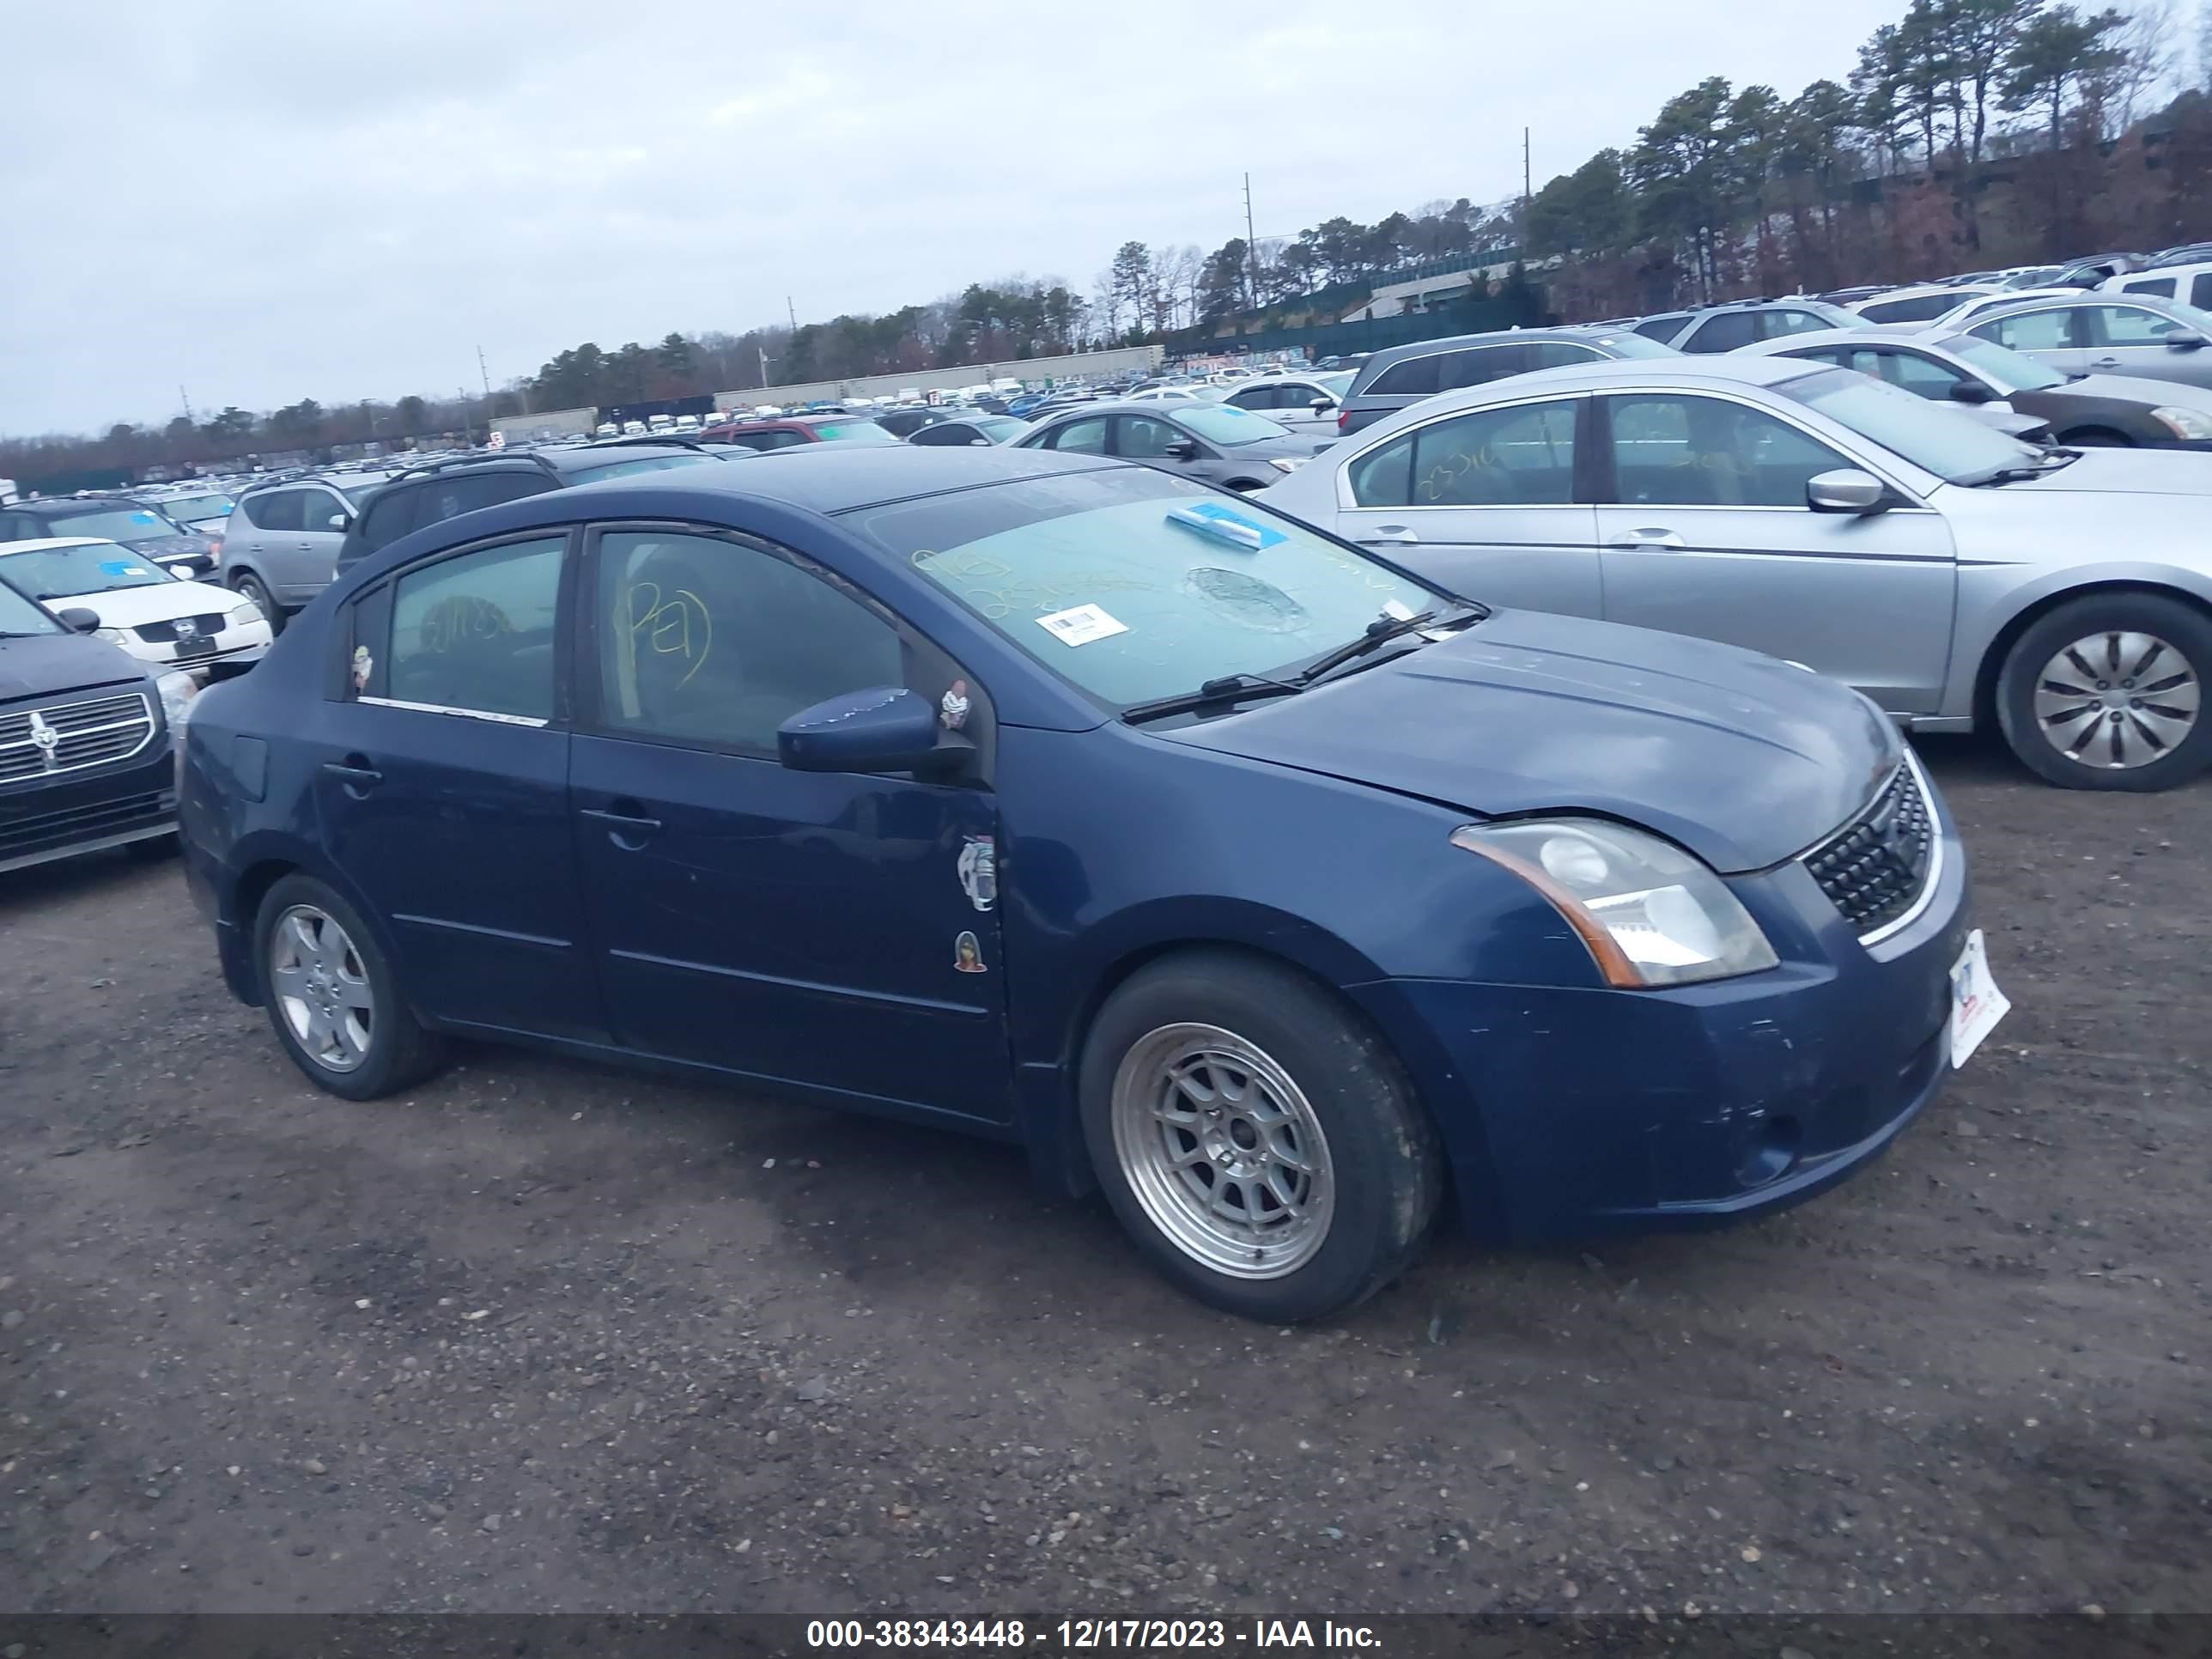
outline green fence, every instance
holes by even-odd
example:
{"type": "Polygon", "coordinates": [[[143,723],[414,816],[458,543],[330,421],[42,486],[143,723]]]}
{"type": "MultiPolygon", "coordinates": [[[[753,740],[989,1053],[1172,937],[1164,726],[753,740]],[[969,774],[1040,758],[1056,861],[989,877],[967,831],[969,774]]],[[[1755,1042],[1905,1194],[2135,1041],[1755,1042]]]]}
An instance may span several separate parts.
{"type": "Polygon", "coordinates": [[[1542,320],[1537,298],[1532,293],[1525,305],[1510,298],[1473,300],[1438,306],[1420,313],[1332,324],[1266,330],[1247,334],[1217,336],[1189,331],[1174,337],[1168,346],[1169,352],[1192,355],[1237,351],[1264,352],[1303,349],[1311,358],[1370,352],[1431,338],[1534,325],[1542,320]]]}

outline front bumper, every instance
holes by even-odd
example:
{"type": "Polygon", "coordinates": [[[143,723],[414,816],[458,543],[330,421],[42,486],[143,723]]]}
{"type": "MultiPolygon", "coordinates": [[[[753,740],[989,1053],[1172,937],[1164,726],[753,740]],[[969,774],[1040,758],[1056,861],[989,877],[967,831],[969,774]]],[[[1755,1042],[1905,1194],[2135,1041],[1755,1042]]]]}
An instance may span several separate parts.
{"type": "Polygon", "coordinates": [[[1783,960],[1778,968],[1731,981],[1650,992],[1389,980],[1352,988],[1397,1045],[1437,1123],[1453,1165],[1462,1209],[1474,1231],[1505,1241],[1716,1224],[1785,1207],[1838,1183],[1881,1153],[1939,1092],[1948,1073],[1949,975],[1969,930],[1964,854],[1946,818],[1943,866],[1928,907],[1906,929],[1871,948],[1862,945],[1806,872],[1796,863],[1729,883],[1764,927],[1783,960]]]}
{"type": "Polygon", "coordinates": [[[35,781],[0,790],[0,872],[167,835],[176,829],[176,761],[165,732],[145,752],[112,770],[63,775],[52,782],[35,781]]]}

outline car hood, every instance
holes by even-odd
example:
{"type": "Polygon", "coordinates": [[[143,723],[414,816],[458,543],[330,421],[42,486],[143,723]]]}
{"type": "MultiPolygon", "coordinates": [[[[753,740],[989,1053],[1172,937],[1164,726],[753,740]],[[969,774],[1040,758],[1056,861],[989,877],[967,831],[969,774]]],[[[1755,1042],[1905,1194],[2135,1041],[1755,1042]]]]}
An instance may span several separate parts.
{"type": "Polygon", "coordinates": [[[1483,817],[1565,811],[1599,814],[1643,825],[1686,847],[1724,873],[1767,868],[1825,839],[1862,808],[1899,761],[1902,740],[1873,702],[1839,684],[1771,657],[1687,637],[1538,612],[1500,611],[1455,636],[1308,692],[1158,735],[1170,740],[1430,799],[1483,817]]]}
{"type": "Polygon", "coordinates": [[[2037,495],[2097,493],[2201,497],[2212,494],[2212,453],[2168,448],[2088,447],[2080,451],[2078,459],[2044,477],[2001,485],[1948,487],[1975,494],[1997,491],[2037,495]]]}
{"type": "Polygon", "coordinates": [[[2051,388],[2051,392],[2141,402],[2153,406],[2179,407],[2212,415],[2212,389],[2185,383],[2117,374],[2091,374],[2079,380],[2069,380],[2063,386],[2051,388]]]}
{"type": "Polygon", "coordinates": [[[185,617],[226,613],[240,603],[237,595],[211,584],[185,581],[166,581],[134,587],[119,588],[51,601],[50,607],[80,606],[94,611],[105,626],[131,627],[185,617]]]}
{"type": "Polygon", "coordinates": [[[139,664],[114,645],[76,634],[0,639],[0,708],[20,699],[45,698],[88,689],[112,685],[137,686],[146,678],[139,664]]]}

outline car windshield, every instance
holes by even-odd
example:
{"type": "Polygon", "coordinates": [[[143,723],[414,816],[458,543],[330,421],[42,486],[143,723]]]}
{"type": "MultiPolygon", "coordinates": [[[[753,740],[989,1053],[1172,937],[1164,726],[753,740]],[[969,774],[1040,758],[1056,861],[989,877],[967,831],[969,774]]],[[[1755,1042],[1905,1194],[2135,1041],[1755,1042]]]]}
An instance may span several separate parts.
{"type": "Polygon", "coordinates": [[[1981,373],[2006,393],[2043,391],[2064,386],[2068,380],[2034,358],[1977,337],[1966,336],[1948,343],[1947,349],[1981,373]]]}
{"type": "Polygon", "coordinates": [[[716,460],[718,457],[702,453],[686,452],[682,453],[630,459],[595,467],[578,470],[568,474],[568,479],[576,483],[599,482],[635,474],[649,472],[716,460]]]}
{"type": "Polygon", "coordinates": [[[824,441],[854,441],[879,444],[900,442],[896,436],[872,419],[825,421],[815,424],[813,429],[817,438],[824,441]]]}
{"type": "Polygon", "coordinates": [[[172,518],[182,523],[226,516],[231,512],[234,504],[232,498],[225,494],[216,493],[204,495],[168,499],[160,503],[160,508],[172,518]]]}
{"type": "Polygon", "coordinates": [[[1670,358],[1682,356],[1675,349],[1656,339],[1632,331],[1621,331],[1589,336],[1592,343],[1605,349],[1613,356],[1621,358],[1670,358]]]}
{"type": "Polygon", "coordinates": [[[0,583],[25,598],[40,601],[63,599],[112,590],[158,585],[175,580],[166,572],[111,541],[76,546],[39,549],[11,553],[0,547],[0,583]]]}
{"type": "Polygon", "coordinates": [[[162,539],[179,534],[179,529],[158,510],[147,507],[126,507],[103,506],[60,516],[47,521],[54,536],[93,538],[128,545],[162,539]]]}
{"type": "Polygon", "coordinates": [[[1174,420],[1200,436],[1224,446],[1232,447],[1290,435],[1285,428],[1272,420],[1227,404],[1195,403],[1173,409],[1174,420]]]}
{"type": "Polygon", "coordinates": [[[0,638],[18,635],[41,635],[59,634],[66,631],[47,611],[3,582],[0,582],[0,638]]]}
{"type": "Polygon", "coordinates": [[[1126,468],[1041,477],[856,511],[847,522],[937,583],[1031,656],[1092,696],[1119,707],[1188,692],[1219,677],[1278,674],[1354,640],[1382,612],[1412,616],[1452,604],[1431,589],[1274,513],[1148,469],[1126,468]]]}
{"type": "Polygon", "coordinates": [[[1977,482],[2008,469],[2037,465],[2042,453],[1946,405],[1928,401],[1899,387],[1854,371],[1836,369],[1792,380],[1775,388],[1926,471],[1953,483],[1977,482]]]}

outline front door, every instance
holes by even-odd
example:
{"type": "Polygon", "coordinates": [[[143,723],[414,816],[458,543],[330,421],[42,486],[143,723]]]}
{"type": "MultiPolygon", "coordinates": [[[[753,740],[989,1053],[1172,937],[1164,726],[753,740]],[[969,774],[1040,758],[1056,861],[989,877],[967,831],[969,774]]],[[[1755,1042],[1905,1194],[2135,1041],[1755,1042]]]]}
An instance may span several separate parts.
{"type": "Polygon", "coordinates": [[[1455,593],[1483,603],[1595,617],[1602,614],[1595,509],[1575,500],[1577,423],[1587,399],[1568,398],[1534,401],[1438,418],[1354,456],[1339,467],[1337,532],[1455,593]]]}
{"type": "MultiPolygon", "coordinates": [[[[963,1118],[1009,1121],[1011,1094],[995,879],[996,812],[988,790],[912,779],[789,771],[775,759],[777,727],[804,708],[851,690],[908,683],[936,700],[951,689],[918,643],[828,575],[767,546],[738,538],[664,528],[607,529],[596,538],[582,611],[591,659],[580,678],[592,729],[575,738],[570,777],[574,839],[597,941],[599,969],[618,1042],[635,1050],[963,1118]]],[[[969,720],[980,722],[981,691],[967,687],[969,720]]]]}
{"type": "Polygon", "coordinates": [[[1939,514],[1912,505],[1869,515],[1818,513],[1806,506],[1808,480],[1820,473],[1857,465],[1815,436],[1761,410],[1717,398],[1670,392],[1601,398],[1612,465],[1612,487],[1597,512],[1607,620],[1730,642],[1798,662],[1862,690],[1891,713],[1933,712],[1948,672],[1955,570],[1949,531],[1939,514]]]}
{"type": "Polygon", "coordinates": [[[314,738],[317,810],[328,855],[389,931],[404,994],[433,1018],[588,1040],[605,1036],[598,988],[584,939],[567,803],[570,735],[556,720],[555,622],[568,538],[539,532],[416,565],[364,594],[350,606],[351,662],[345,699],[319,704],[304,726],[314,738]]]}
{"type": "Polygon", "coordinates": [[[2201,386],[2212,385],[2212,345],[2186,322],[2143,307],[2114,303],[2083,307],[2079,321],[2086,332],[2084,367],[2091,373],[2118,374],[2174,381],[2201,386]]]}

